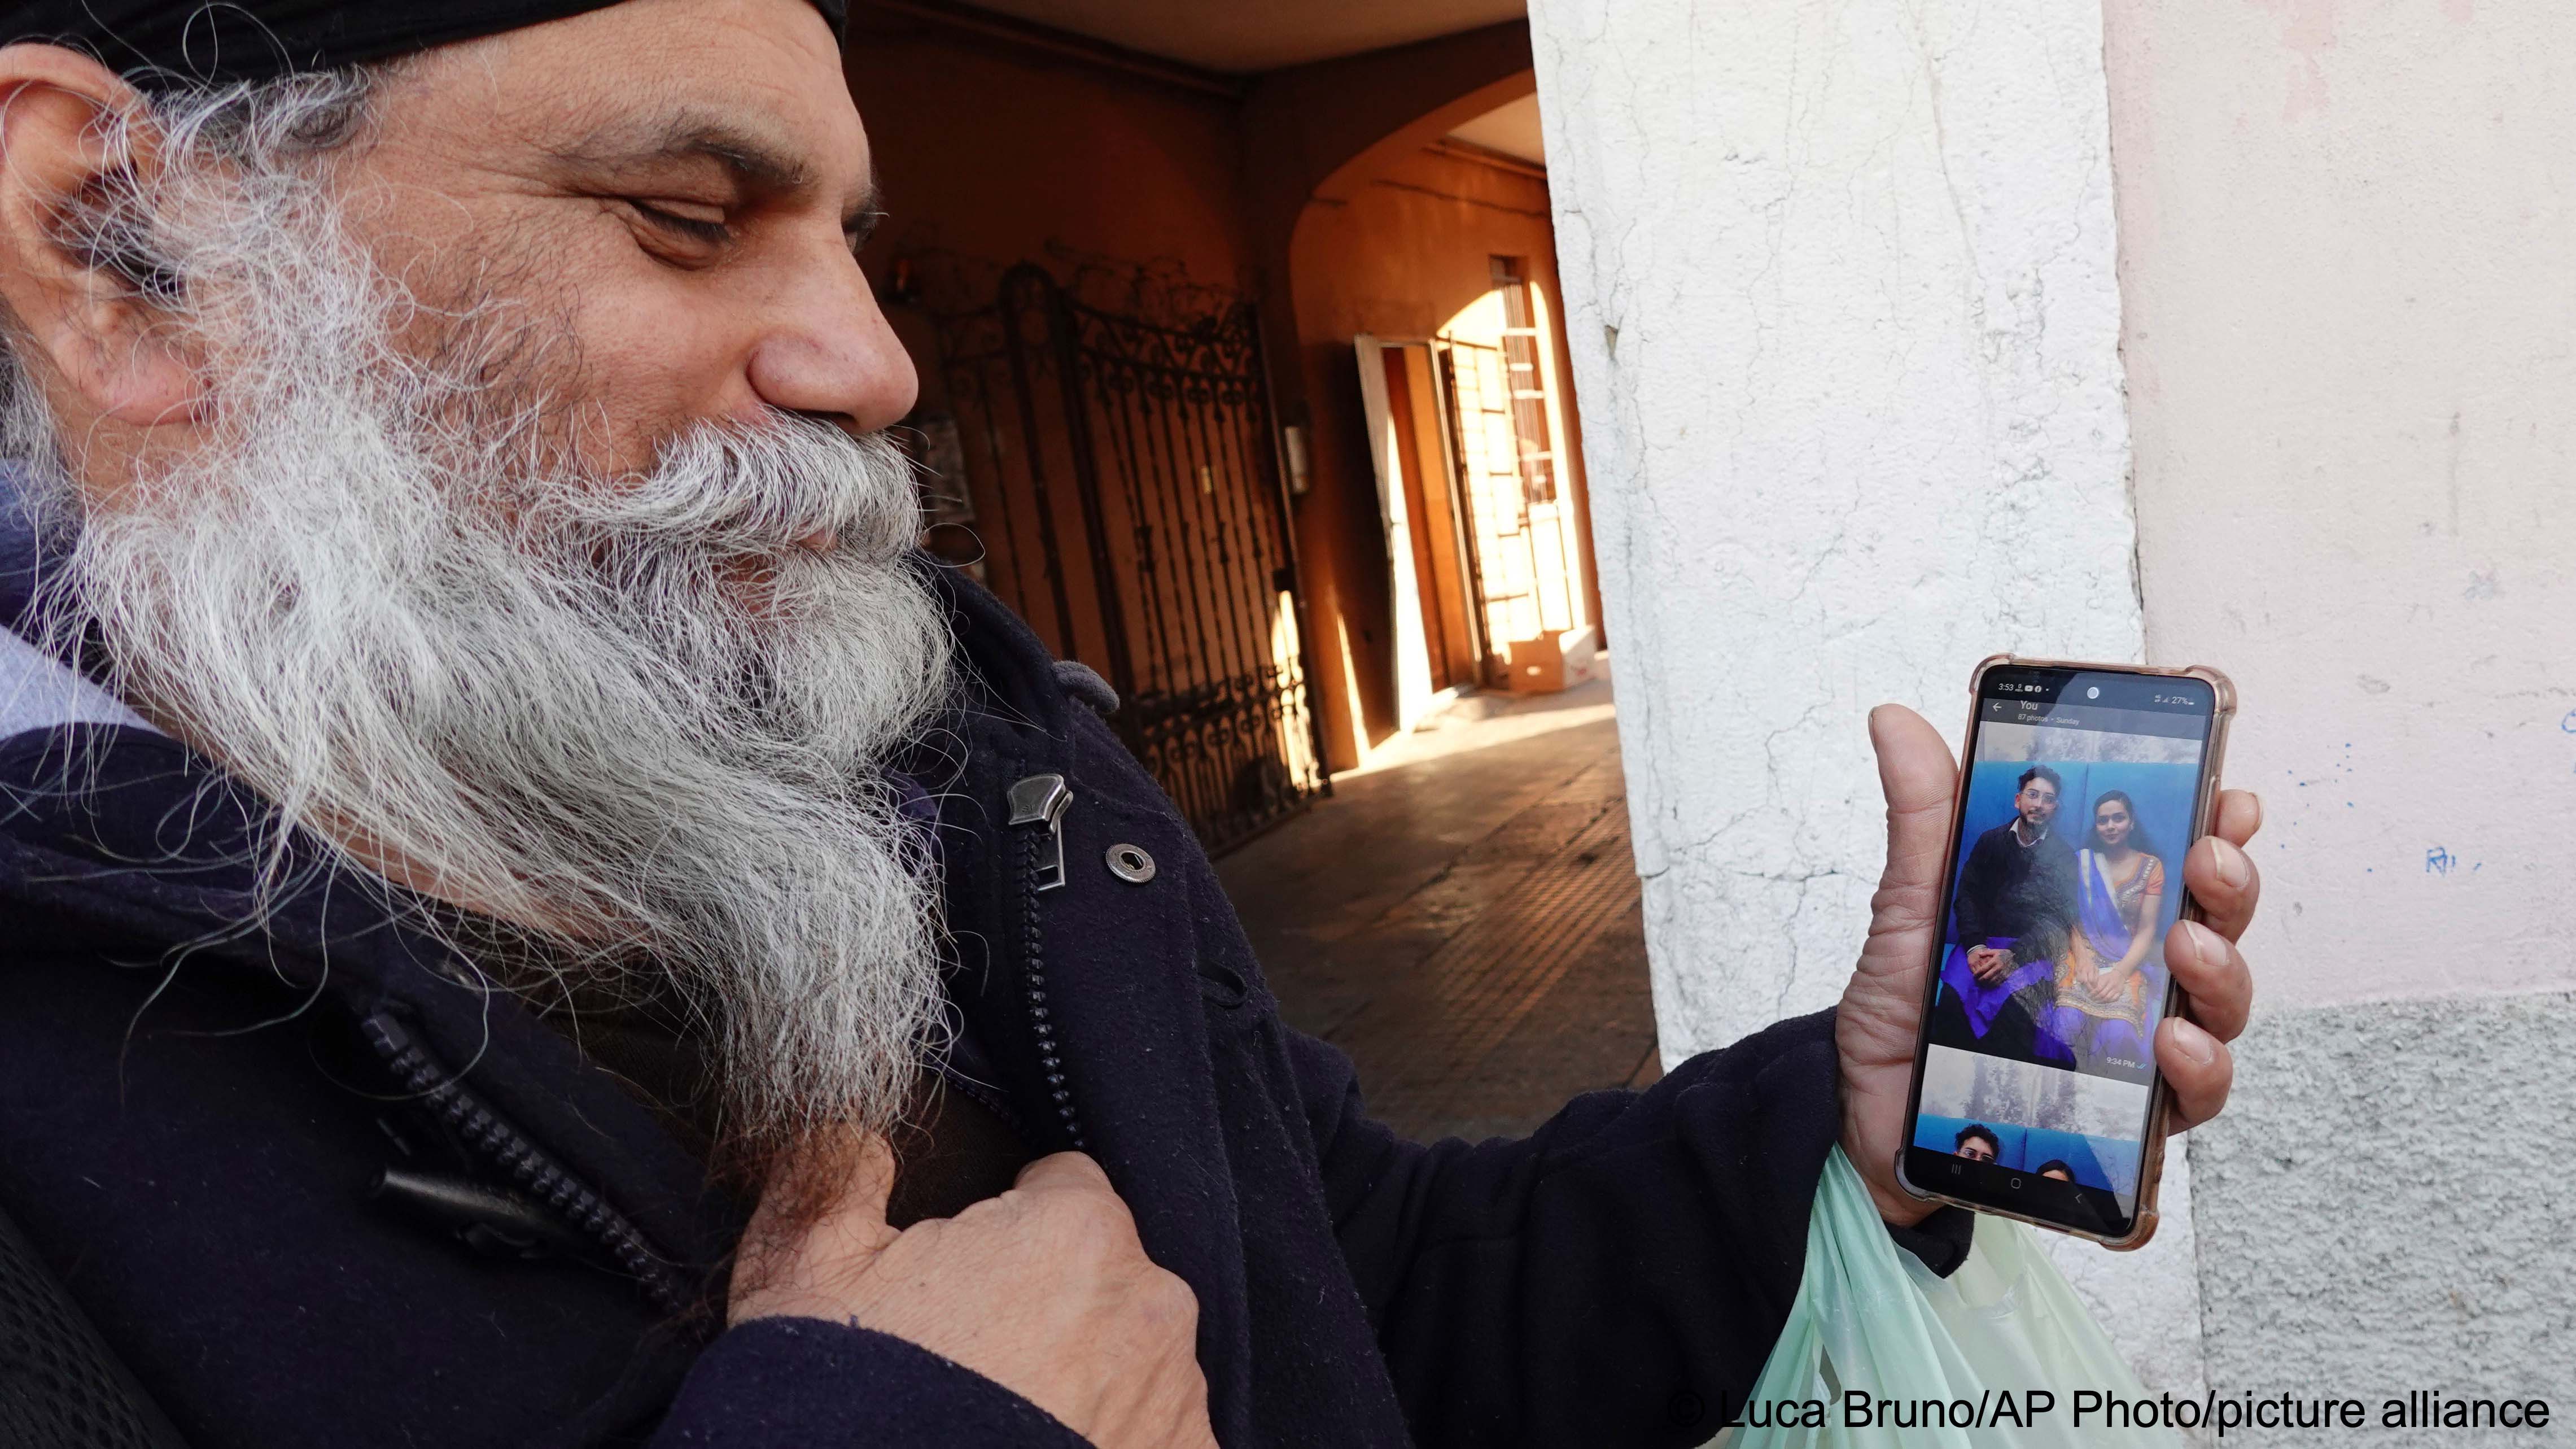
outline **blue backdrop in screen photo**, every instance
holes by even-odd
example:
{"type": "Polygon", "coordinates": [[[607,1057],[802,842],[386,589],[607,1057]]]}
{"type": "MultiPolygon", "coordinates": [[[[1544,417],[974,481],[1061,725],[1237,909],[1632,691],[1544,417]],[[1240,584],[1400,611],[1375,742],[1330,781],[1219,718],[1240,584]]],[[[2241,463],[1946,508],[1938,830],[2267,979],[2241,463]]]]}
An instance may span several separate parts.
{"type": "MultiPolygon", "coordinates": [[[[2050,827],[2076,849],[2083,849],[2090,839],[2093,803],[2104,791],[2123,790],[2132,797],[2137,822],[2154,844],[2164,866],[2166,882],[2151,961],[2161,963],[2161,938],[2177,917],[2181,898],[2180,861],[2188,836],[2198,771],[2197,764],[2144,763],[2127,761],[1983,760],[1976,763],[1967,793],[1959,851],[1961,862],[1980,835],[2015,818],[2020,775],[2034,764],[2044,764],[2061,776],[2060,808],[2050,827]]],[[[1955,919],[1945,920],[1945,940],[1956,942],[1955,919]]]]}
{"type": "MultiPolygon", "coordinates": [[[[2002,1143],[1997,1165],[2006,1169],[2035,1173],[2039,1167],[2053,1160],[2065,1162],[2079,1184],[2118,1193],[2125,1199],[2138,1174],[2141,1146],[2139,1142],[1995,1122],[1982,1122],[2002,1143]]],[[[1956,1153],[1958,1136],[1971,1119],[1920,1114],[1914,1145],[1935,1152],[1956,1153]]]]}

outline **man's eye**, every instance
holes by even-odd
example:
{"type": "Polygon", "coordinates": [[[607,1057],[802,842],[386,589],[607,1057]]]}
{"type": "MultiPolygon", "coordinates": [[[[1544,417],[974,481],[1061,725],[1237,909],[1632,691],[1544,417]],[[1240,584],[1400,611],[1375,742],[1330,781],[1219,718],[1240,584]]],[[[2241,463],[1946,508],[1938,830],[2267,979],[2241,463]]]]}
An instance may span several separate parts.
{"type": "Polygon", "coordinates": [[[708,246],[722,245],[734,239],[732,229],[724,221],[682,214],[640,199],[628,198],[627,203],[640,216],[658,228],[677,236],[708,246]]]}

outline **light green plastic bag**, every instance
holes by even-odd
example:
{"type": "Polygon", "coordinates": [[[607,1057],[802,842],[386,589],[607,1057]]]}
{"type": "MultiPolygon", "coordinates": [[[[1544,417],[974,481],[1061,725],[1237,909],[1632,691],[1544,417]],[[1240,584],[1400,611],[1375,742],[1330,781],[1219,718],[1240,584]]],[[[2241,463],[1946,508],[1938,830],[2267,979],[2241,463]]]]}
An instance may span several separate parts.
{"type": "Polygon", "coordinates": [[[1712,1449],[2137,1449],[2180,1449],[2175,1430],[2109,1427],[2098,1412],[2076,1427],[2074,1395],[2082,1389],[2136,1400],[2146,1395],[2133,1373],[2040,1248],[2032,1228],[1980,1215],[1970,1256],[1946,1281],[1894,1246],[1857,1171],[1837,1147],[1828,1160],[1811,1218],[1804,1276],[1788,1321],[1746,1406],[1727,1405],[1743,1422],[1712,1441],[1712,1449]],[[1903,1406],[1890,1411],[1873,1402],[1867,1427],[1852,1426],[1847,1395],[1859,1392],[1903,1406]],[[1823,1427],[1801,1422],[1816,1417],[1797,1406],[1821,1401],[1823,1427]],[[1968,1427],[1964,1405],[1977,1405],[1977,1426],[1968,1427]],[[2031,1389],[2054,1397],[2043,1413],[2031,1389]],[[1952,1407],[1936,1415],[1924,1407],[1935,1401],[1952,1407]]]}

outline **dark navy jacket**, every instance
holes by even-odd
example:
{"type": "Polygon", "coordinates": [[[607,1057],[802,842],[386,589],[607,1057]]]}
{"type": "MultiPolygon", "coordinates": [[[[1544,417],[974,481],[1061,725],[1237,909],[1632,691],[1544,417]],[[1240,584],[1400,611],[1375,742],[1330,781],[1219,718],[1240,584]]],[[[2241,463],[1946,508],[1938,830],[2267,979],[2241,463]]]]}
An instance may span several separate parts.
{"type": "MultiPolygon", "coordinates": [[[[196,1446],[577,1444],[942,1446],[1078,1444],[1064,1427],[1003,1388],[897,1339],[815,1319],[722,1324],[724,1261],[744,1215],[640,1103],[511,998],[492,995],[385,910],[379,890],[311,868],[264,920],[253,917],[244,852],[264,808],[171,740],[134,725],[69,722],[0,740],[0,1199],[140,1380],[196,1446]]],[[[986,693],[958,719],[965,773],[943,797],[944,888],[959,955],[947,985],[1036,1152],[1083,1144],[1132,1208],[1146,1249],[1195,1289],[1214,1426],[1225,1446],[1700,1444],[1754,1379],[1796,1291],[1809,1203],[1838,1122],[1830,1015],[1800,1019],[1684,1065],[1647,1092],[1583,1096],[1528,1140],[1412,1145],[1368,1118],[1346,1057],[1285,1027],[1212,870],[1176,811],[1013,616],[972,584],[944,577],[956,634],[986,693]],[[1069,781],[1063,890],[1034,891],[1036,827],[1007,824],[1010,786],[1045,772],[1069,781]],[[1142,846],[1160,867],[1142,886],[1107,870],[1112,844],[1142,846]]]]}

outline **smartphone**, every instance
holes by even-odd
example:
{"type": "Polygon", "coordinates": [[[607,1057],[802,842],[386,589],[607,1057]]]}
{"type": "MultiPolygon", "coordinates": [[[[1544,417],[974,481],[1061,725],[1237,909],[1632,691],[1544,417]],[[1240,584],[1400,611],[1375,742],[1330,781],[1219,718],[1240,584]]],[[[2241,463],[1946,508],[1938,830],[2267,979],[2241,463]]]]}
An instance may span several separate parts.
{"type": "Polygon", "coordinates": [[[2225,676],[2210,668],[2162,669],[1996,657],[1978,665],[1943,877],[1942,928],[1928,968],[1898,1180],[1910,1192],[2134,1250],[2153,1236],[2169,1095],[2152,1058],[2155,1027],[2181,1001],[2164,963],[2163,940],[2176,918],[2199,916],[2180,879],[2186,849],[2210,828],[2235,691],[2225,676]]]}

